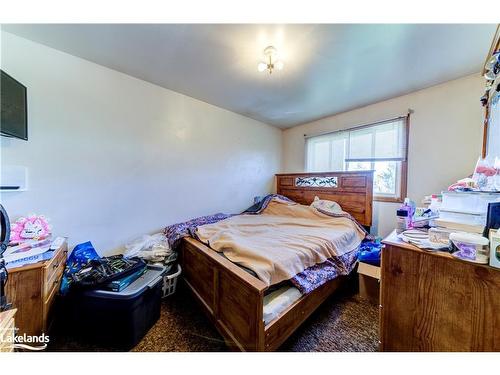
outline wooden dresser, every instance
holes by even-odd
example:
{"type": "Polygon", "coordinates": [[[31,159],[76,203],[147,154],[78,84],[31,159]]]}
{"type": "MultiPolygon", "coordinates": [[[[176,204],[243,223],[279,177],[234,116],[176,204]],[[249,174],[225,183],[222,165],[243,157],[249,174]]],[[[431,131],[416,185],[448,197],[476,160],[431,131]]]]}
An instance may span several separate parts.
{"type": "Polygon", "coordinates": [[[6,311],[0,312],[0,352],[11,352],[14,350],[13,343],[14,345],[15,329],[15,319],[16,309],[10,309],[6,311]]]}
{"type": "Polygon", "coordinates": [[[480,265],[456,259],[447,253],[428,252],[399,240],[394,232],[382,242],[386,245],[382,252],[381,277],[380,350],[385,351],[500,351],[500,270],[486,265],[480,265]]]}
{"type": "Polygon", "coordinates": [[[55,296],[58,291],[67,255],[67,241],[64,242],[55,252],[50,260],[45,261],[21,267],[10,269],[6,286],[6,293],[8,301],[12,304],[12,307],[17,309],[16,318],[17,334],[39,335],[43,332],[47,333],[51,322],[51,313],[55,296]]]}

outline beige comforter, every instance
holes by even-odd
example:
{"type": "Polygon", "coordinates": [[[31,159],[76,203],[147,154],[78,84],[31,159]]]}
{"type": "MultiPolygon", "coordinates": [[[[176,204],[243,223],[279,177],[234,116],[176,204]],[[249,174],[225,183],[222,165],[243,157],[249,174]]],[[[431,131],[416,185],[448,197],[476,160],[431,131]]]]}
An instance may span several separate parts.
{"type": "Polygon", "coordinates": [[[202,242],[206,243],[214,250],[222,253],[230,260],[255,272],[259,279],[270,285],[289,279],[309,267],[322,262],[329,258],[341,255],[358,247],[364,237],[364,233],[352,220],[342,217],[331,217],[319,212],[315,208],[285,201],[275,197],[260,215],[245,214],[232,217],[219,222],[198,227],[196,234],[202,242]]]}

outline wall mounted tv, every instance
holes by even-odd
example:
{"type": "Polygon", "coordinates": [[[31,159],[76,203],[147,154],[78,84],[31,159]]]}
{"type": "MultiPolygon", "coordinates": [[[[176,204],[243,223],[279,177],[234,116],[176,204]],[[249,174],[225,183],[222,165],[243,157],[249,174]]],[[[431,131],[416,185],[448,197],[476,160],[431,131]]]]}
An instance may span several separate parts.
{"type": "Polygon", "coordinates": [[[28,140],[27,119],[27,92],[26,87],[2,70],[0,70],[0,90],[1,94],[0,99],[0,133],[4,136],[28,140]]]}

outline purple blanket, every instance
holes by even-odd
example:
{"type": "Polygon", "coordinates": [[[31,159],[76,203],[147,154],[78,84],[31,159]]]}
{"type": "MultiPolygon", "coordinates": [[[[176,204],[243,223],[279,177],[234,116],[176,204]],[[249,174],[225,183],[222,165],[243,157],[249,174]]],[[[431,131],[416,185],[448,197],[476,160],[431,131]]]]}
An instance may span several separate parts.
{"type": "Polygon", "coordinates": [[[174,249],[179,245],[181,238],[190,236],[194,238],[194,233],[197,227],[202,225],[215,223],[235,215],[228,214],[218,213],[217,214],[199,217],[188,221],[175,224],[165,227],[164,234],[166,235],[169,244],[172,249],[174,249]]]}
{"type": "Polygon", "coordinates": [[[290,281],[302,294],[306,294],[341,275],[347,275],[352,271],[358,258],[359,248],[337,257],[331,258],[322,263],[309,267],[302,272],[294,276],[290,281]]]}
{"type": "MultiPolygon", "coordinates": [[[[310,292],[336,277],[349,274],[355,266],[358,256],[359,250],[357,249],[337,257],[331,258],[322,263],[309,267],[289,280],[302,294],[306,294],[310,292]]],[[[207,224],[215,223],[235,215],[218,213],[214,215],[204,216],[166,227],[164,232],[172,249],[176,248],[183,237],[191,236],[196,239],[195,232],[197,227],[207,224]]],[[[245,213],[260,214],[274,197],[279,197],[282,199],[289,200],[288,198],[274,194],[267,196],[260,202],[243,212],[245,213]]]]}

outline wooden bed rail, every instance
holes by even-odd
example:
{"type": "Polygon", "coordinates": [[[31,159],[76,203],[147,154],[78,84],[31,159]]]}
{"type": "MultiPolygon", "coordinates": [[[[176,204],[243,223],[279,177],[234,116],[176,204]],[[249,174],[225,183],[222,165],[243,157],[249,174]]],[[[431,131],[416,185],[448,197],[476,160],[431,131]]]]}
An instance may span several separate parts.
{"type": "Polygon", "coordinates": [[[201,303],[203,309],[213,323],[225,338],[228,346],[241,351],[260,351],[264,350],[263,298],[267,285],[230,261],[198,241],[191,238],[184,238],[182,243],[181,262],[184,273],[184,279],[187,285],[201,303]],[[232,309],[226,309],[229,305],[232,309]]]}
{"type": "Polygon", "coordinates": [[[253,288],[256,292],[260,293],[264,293],[268,288],[266,284],[257,278],[253,276],[237,265],[207,246],[191,237],[184,238],[185,245],[192,248],[195,247],[198,252],[202,252],[209,258],[213,261],[219,264],[225,268],[230,270],[236,278],[237,277],[242,282],[248,285],[248,287],[253,288]]]}

